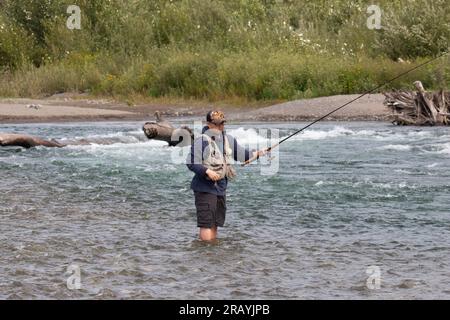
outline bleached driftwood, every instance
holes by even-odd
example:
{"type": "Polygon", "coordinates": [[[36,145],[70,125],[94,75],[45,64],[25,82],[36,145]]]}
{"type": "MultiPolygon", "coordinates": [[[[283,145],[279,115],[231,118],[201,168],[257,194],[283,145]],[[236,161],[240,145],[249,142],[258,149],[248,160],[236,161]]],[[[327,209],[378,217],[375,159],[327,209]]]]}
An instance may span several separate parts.
{"type": "Polygon", "coordinates": [[[193,131],[188,127],[184,126],[180,128],[176,128],[171,125],[168,121],[162,119],[160,112],[155,112],[156,122],[148,122],[143,125],[143,130],[148,139],[163,141],[167,142],[171,146],[178,146],[182,147],[191,144],[193,140],[193,131]]]}
{"type": "Polygon", "coordinates": [[[58,142],[54,140],[48,141],[50,140],[45,140],[40,138],[25,134],[0,133],[0,146],[4,147],[7,146],[18,146],[26,148],[29,148],[37,146],[54,147],[64,147],[65,145],[58,142]]]}
{"type": "MultiPolygon", "coordinates": [[[[163,120],[159,112],[156,112],[156,122],[147,122],[143,128],[144,132],[148,139],[152,139],[156,140],[165,141],[171,146],[183,146],[190,145],[193,140],[193,131],[187,127],[175,128],[167,121],[163,120]]],[[[13,146],[18,146],[28,148],[39,146],[52,147],[64,147],[68,145],[87,145],[92,143],[101,144],[108,144],[112,142],[108,141],[90,141],[83,139],[69,141],[65,144],[59,142],[55,140],[47,140],[37,137],[25,134],[0,133],[0,147],[13,146]]]]}
{"type": "Polygon", "coordinates": [[[399,125],[426,125],[430,126],[437,125],[446,125],[450,124],[450,92],[446,92],[442,90],[432,93],[426,92],[421,82],[417,80],[414,84],[417,90],[416,92],[401,90],[392,92],[384,93],[385,97],[384,104],[393,112],[392,117],[393,123],[399,125]]]}

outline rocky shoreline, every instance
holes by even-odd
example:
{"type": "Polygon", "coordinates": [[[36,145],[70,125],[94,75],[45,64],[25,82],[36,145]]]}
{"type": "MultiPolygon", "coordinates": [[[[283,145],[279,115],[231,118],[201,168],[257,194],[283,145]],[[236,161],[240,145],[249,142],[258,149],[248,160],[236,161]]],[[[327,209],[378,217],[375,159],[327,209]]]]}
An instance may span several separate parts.
{"type": "MultiPolygon", "coordinates": [[[[162,115],[170,119],[199,117],[203,120],[204,113],[213,108],[214,104],[203,106],[186,105],[152,104],[131,106],[101,99],[95,100],[62,98],[50,99],[0,99],[0,123],[29,123],[107,121],[145,121],[153,118],[156,111],[160,111],[162,115]]],[[[229,122],[250,121],[266,122],[283,121],[308,121],[316,119],[328,113],[334,109],[358,97],[358,95],[340,95],[336,96],[297,100],[266,107],[240,107],[234,106],[220,107],[226,114],[229,122]]],[[[329,121],[387,121],[390,114],[389,110],[383,105],[384,96],[380,94],[375,94],[363,97],[325,119],[329,121]]]]}

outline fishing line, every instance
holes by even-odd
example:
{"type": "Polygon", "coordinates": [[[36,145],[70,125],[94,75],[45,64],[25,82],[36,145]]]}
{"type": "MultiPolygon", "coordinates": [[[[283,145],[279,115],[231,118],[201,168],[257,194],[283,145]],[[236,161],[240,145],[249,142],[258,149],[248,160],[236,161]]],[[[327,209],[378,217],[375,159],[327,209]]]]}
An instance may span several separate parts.
{"type": "MultiPolygon", "coordinates": [[[[288,136],[284,138],[277,143],[266,149],[268,154],[273,148],[277,147],[282,143],[305,130],[313,125],[352,103],[369,94],[374,92],[374,91],[378,90],[388,84],[389,84],[403,76],[424,66],[448,54],[450,51],[446,51],[438,56],[418,65],[413,68],[406,71],[402,73],[382,84],[366,92],[346,103],[323,116],[315,120],[304,127],[300,129],[288,136]]],[[[250,158],[241,165],[244,166],[260,158],[258,156],[250,158]]]]}

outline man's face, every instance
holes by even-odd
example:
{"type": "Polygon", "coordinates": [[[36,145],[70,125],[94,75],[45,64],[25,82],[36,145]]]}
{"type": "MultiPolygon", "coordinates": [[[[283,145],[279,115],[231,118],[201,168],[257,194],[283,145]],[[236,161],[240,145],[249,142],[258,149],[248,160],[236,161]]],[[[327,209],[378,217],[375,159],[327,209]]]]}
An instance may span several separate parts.
{"type": "Polygon", "coordinates": [[[208,123],[208,127],[213,130],[217,130],[221,132],[225,131],[224,130],[225,124],[223,121],[221,124],[208,123]]]}
{"type": "Polygon", "coordinates": [[[224,131],[225,123],[226,122],[222,122],[222,123],[218,125],[218,129],[222,132],[224,131]]]}

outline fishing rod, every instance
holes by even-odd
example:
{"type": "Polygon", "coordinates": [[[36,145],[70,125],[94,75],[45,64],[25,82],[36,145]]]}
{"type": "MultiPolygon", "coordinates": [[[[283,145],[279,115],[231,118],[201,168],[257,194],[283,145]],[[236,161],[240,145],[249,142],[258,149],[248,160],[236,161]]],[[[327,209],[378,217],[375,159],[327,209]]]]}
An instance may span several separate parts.
{"type": "MultiPolygon", "coordinates": [[[[305,130],[313,125],[318,122],[319,122],[332,114],[354,102],[367,95],[385,86],[386,85],[391,83],[401,77],[424,66],[425,65],[430,63],[448,54],[450,51],[446,51],[438,56],[418,65],[417,66],[402,73],[382,84],[364,93],[350,101],[337,108],[323,116],[315,120],[304,127],[296,131],[290,135],[284,138],[275,144],[266,149],[266,153],[268,153],[273,149],[277,147],[284,142],[289,139],[305,130]]],[[[260,157],[257,155],[244,162],[241,166],[245,166],[253,162],[260,157]]]]}

